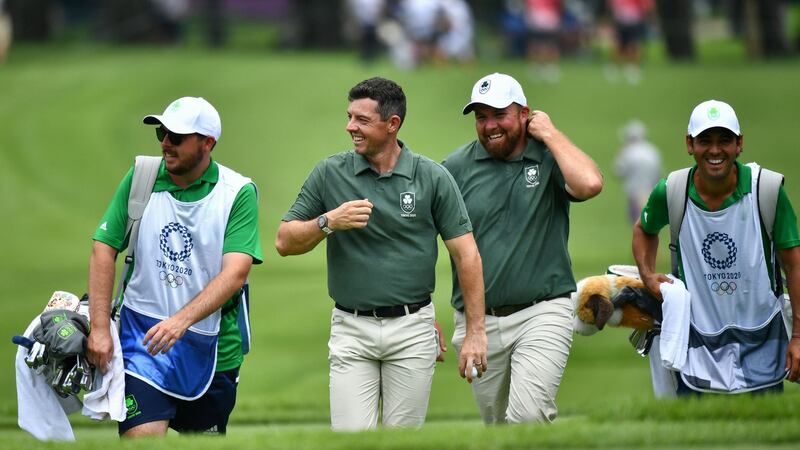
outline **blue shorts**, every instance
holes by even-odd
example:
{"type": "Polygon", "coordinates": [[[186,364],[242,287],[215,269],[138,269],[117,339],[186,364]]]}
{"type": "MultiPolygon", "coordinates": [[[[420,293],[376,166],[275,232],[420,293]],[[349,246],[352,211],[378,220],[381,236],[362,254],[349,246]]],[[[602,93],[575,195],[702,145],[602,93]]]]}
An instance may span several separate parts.
{"type": "Polygon", "coordinates": [[[139,379],[125,374],[125,398],[127,410],[126,420],[118,424],[119,435],[134,427],[146,423],[163,420],[169,420],[169,427],[181,433],[192,433],[225,434],[229,416],[235,406],[239,368],[227,371],[216,372],[208,389],[202,397],[192,401],[181,400],[165,394],[139,379]]]}

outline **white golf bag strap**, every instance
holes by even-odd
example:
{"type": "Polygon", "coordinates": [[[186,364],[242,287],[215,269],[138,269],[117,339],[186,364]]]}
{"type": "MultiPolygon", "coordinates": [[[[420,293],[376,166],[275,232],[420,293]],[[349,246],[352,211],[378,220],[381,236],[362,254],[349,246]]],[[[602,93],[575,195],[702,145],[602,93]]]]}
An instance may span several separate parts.
{"type": "Polygon", "coordinates": [[[127,277],[134,260],[135,247],[138,236],[139,225],[153,189],[162,157],[140,155],[135,157],[134,169],[128,203],[128,218],[126,228],[126,234],[128,238],[128,250],[117,287],[114,304],[112,311],[112,319],[116,314],[122,302],[122,297],[127,277]]]}
{"type": "Polygon", "coordinates": [[[677,247],[681,224],[684,216],[686,203],[688,196],[688,178],[691,168],[684,168],[670,173],[667,177],[666,187],[667,189],[667,203],[670,231],[670,242],[669,246],[671,254],[672,274],[677,277],[678,273],[677,247]]]}

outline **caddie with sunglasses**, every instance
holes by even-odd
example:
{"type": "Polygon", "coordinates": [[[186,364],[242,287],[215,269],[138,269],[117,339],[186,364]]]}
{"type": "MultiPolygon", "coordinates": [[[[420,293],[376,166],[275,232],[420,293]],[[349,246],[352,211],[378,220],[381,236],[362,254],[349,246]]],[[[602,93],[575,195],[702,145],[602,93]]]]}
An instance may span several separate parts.
{"type": "MultiPolygon", "coordinates": [[[[147,115],[142,122],[154,126],[163,157],[153,189],[141,220],[138,237],[134,243],[136,259],[124,294],[119,323],[121,348],[125,371],[125,400],[128,418],[119,424],[119,432],[123,437],[164,436],[169,427],[181,432],[225,433],[228,419],[235,403],[239,369],[243,361],[242,341],[237,322],[241,297],[251,266],[263,262],[258,229],[257,192],[252,180],[216,162],[210,155],[221,135],[221,122],[217,110],[202,97],[183,97],[171,103],[161,115],[147,115]]],[[[110,319],[116,255],[129,245],[126,236],[129,198],[133,177],[132,167],[121,182],[95,232],[89,271],[90,311],[92,330],[86,343],[89,361],[106,373],[113,353],[110,319]]]]}

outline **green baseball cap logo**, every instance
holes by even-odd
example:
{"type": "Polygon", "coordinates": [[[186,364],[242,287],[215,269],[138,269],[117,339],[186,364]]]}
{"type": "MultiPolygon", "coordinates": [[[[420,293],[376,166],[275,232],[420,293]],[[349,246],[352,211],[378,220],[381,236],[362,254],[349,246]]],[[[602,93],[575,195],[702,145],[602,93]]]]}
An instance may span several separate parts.
{"type": "Polygon", "coordinates": [[[170,105],[169,109],[172,110],[177,110],[181,107],[181,103],[180,100],[177,100],[170,105]]]}
{"type": "Polygon", "coordinates": [[[710,120],[715,120],[719,118],[720,114],[720,113],[717,107],[711,107],[708,111],[707,115],[710,120]]]}

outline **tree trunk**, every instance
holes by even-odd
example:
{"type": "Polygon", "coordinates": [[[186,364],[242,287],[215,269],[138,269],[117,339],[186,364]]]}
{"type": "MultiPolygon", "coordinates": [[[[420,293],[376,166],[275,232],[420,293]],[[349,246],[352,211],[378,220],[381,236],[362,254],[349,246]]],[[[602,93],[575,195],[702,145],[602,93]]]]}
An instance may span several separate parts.
{"type": "Polygon", "coordinates": [[[760,29],[760,36],[761,50],[764,57],[777,57],[786,56],[788,52],[788,45],[784,20],[785,12],[784,2],[781,0],[760,0],[758,3],[758,21],[760,29]]]}
{"type": "Polygon", "coordinates": [[[657,12],[660,20],[662,33],[667,53],[672,60],[682,60],[686,61],[694,59],[696,54],[694,40],[692,30],[692,4],[691,0],[656,0],[657,12]]]}

